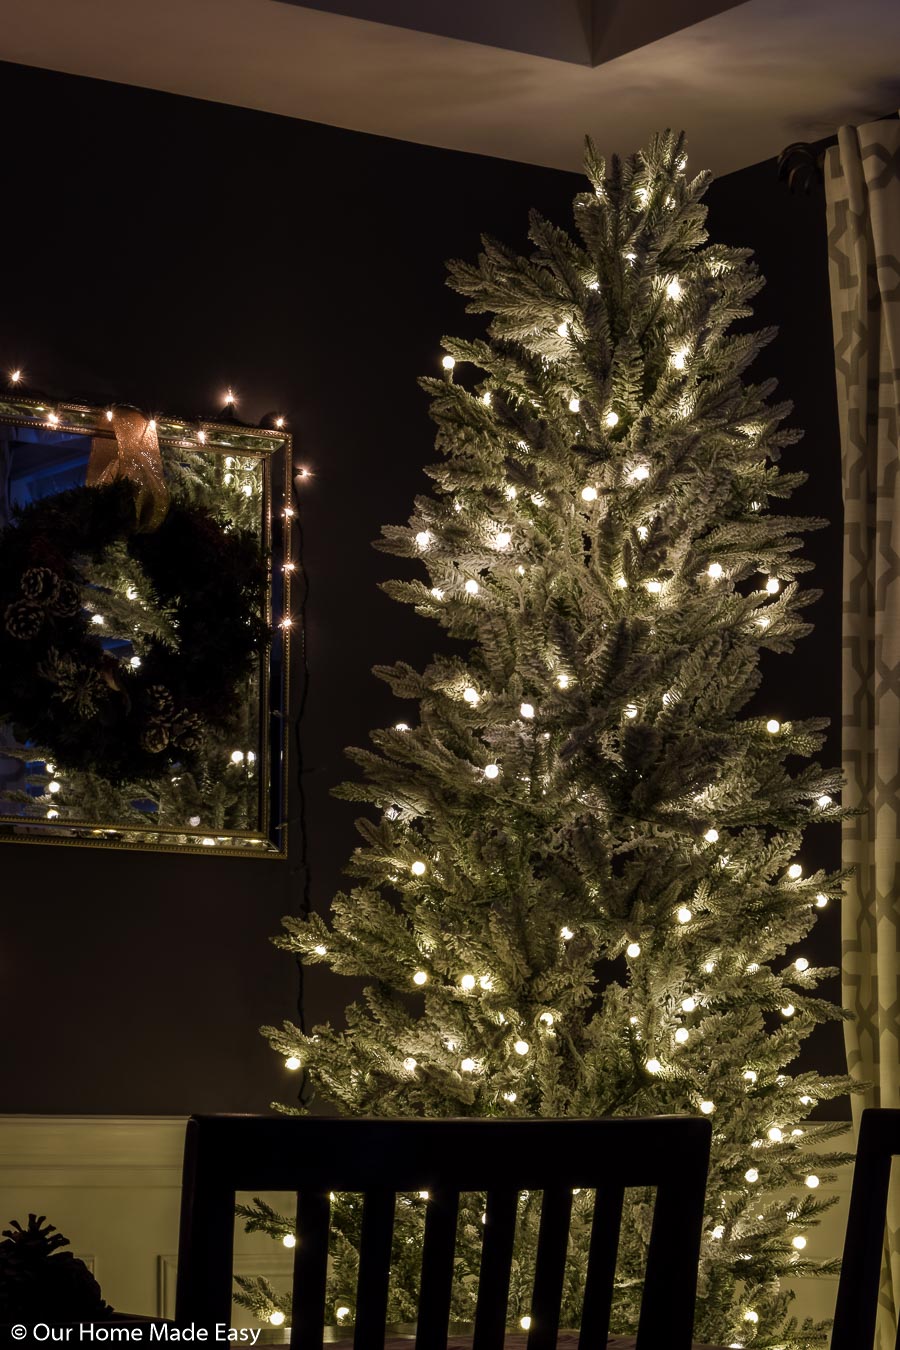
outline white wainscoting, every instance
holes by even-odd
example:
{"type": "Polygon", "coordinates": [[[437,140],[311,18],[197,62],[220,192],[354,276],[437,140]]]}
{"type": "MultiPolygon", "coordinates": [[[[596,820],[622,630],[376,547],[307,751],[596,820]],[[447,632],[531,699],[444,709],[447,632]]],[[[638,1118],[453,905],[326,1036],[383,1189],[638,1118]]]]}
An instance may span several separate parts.
{"type": "MultiPolygon", "coordinates": [[[[14,1218],[24,1224],[29,1213],[42,1214],[72,1241],[72,1250],[92,1268],[108,1302],[116,1309],[138,1314],[173,1316],[184,1119],[145,1117],[0,1116],[0,1228],[14,1218]]],[[[279,1290],[288,1287],[292,1259],[264,1235],[236,1232],[235,1273],[267,1277],[279,1290]]],[[[822,1186],[820,1195],[836,1194],[839,1202],[825,1215],[820,1227],[810,1232],[806,1255],[816,1259],[841,1254],[850,1186],[849,1168],[834,1186],[822,1186]]],[[[831,1316],[836,1290],[836,1279],[798,1280],[793,1311],[799,1318],[831,1316]]],[[[265,1198],[290,1213],[290,1198],[270,1195],[265,1198]]],[[[827,1149],[851,1149],[848,1138],[829,1142],[827,1149]]],[[[247,1325],[250,1320],[235,1309],[234,1325],[247,1325]]]]}

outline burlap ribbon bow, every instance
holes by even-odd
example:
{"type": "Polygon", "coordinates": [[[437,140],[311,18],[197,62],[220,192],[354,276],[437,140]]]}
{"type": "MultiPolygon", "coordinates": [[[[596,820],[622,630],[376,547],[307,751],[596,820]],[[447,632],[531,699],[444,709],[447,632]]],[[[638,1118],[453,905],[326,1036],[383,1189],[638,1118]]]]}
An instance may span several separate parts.
{"type": "Polygon", "coordinates": [[[134,408],[115,408],[107,415],[115,436],[114,440],[107,437],[93,437],[86,479],[87,486],[103,486],[124,478],[129,480],[134,488],[138,529],[143,532],[153,531],[162,523],[168,511],[169,493],[166,485],[155,422],[134,408]]]}

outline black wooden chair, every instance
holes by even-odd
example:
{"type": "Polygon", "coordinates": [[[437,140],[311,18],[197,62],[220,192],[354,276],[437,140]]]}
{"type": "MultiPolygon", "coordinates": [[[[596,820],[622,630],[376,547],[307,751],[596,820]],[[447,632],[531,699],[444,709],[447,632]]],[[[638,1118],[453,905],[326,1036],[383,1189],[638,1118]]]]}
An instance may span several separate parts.
{"type": "Polygon", "coordinates": [[[177,1288],[176,1323],[210,1326],[231,1320],[235,1191],[286,1190],[298,1192],[290,1346],[295,1350],[322,1350],[331,1191],[365,1193],[353,1350],[380,1350],[384,1343],[395,1194],[428,1190],[415,1350],[442,1350],[447,1344],[459,1193],[488,1193],[472,1350],[503,1350],[518,1192],[543,1191],[527,1350],[554,1350],[557,1339],[573,1188],[597,1188],[579,1350],[606,1348],[624,1188],[654,1186],[656,1194],[636,1350],[690,1350],[711,1127],[703,1118],[678,1117],[547,1120],[289,1118],[221,1115],[193,1117],[187,1127],[177,1288]]]}
{"type": "MultiPolygon", "coordinates": [[[[862,1114],[830,1350],[871,1350],[874,1340],[892,1158],[900,1156],[900,1109],[867,1109],[862,1114]]],[[[896,1345],[900,1349],[899,1330],[896,1345]]]]}

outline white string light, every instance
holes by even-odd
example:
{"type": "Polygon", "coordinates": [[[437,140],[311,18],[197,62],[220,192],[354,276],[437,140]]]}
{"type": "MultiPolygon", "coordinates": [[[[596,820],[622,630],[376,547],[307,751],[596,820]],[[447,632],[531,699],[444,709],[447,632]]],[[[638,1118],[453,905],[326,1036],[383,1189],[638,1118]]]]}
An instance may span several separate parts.
{"type": "Polygon", "coordinates": [[[697,1006],[697,1001],[692,997],[688,997],[681,1001],[681,1009],[688,1013],[695,1011],[697,1006]]]}
{"type": "Polygon", "coordinates": [[[460,1068],[462,1072],[467,1073],[474,1072],[476,1066],[474,1058],[466,1057],[461,1061],[460,1068]]]}
{"type": "Polygon", "coordinates": [[[403,1068],[408,1072],[413,1072],[417,1067],[417,1061],[413,1056],[408,1056],[403,1061],[403,1068]]]}
{"type": "Polygon", "coordinates": [[[532,720],[535,716],[535,710],[533,704],[524,701],[520,706],[519,712],[521,717],[526,720],[532,720]]]}
{"type": "Polygon", "coordinates": [[[564,942],[570,941],[574,936],[574,932],[567,926],[563,926],[560,931],[560,936],[564,942]]]}
{"type": "Polygon", "coordinates": [[[638,710],[637,705],[630,703],[625,706],[624,710],[626,718],[632,719],[636,718],[638,714],[638,710]]]}
{"type": "Polygon", "coordinates": [[[648,480],[650,476],[650,470],[648,466],[642,464],[635,467],[631,472],[630,476],[633,481],[639,482],[648,480]]]}
{"type": "Polygon", "coordinates": [[[426,870],[426,863],[422,860],[415,860],[411,865],[411,871],[414,876],[421,876],[425,874],[426,870]]]}
{"type": "Polygon", "coordinates": [[[707,569],[707,573],[711,579],[717,580],[722,578],[724,574],[724,570],[721,564],[717,562],[712,562],[707,569]]]}
{"type": "Polygon", "coordinates": [[[491,763],[486,766],[483,771],[485,778],[492,780],[496,779],[499,775],[500,771],[498,764],[491,763]]]}
{"type": "Polygon", "coordinates": [[[774,735],[779,733],[781,729],[781,724],[778,720],[773,718],[768,720],[766,724],[766,731],[770,734],[774,735]]]}
{"type": "Polygon", "coordinates": [[[827,795],[822,795],[817,798],[817,804],[820,809],[825,809],[832,805],[833,801],[831,797],[827,795]]]}
{"type": "Polygon", "coordinates": [[[592,502],[597,500],[598,494],[597,489],[589,484],[581,490],[581,498],[586,502],[592,502]]]}
{"type": "Polygon", "coordinates": [[[327,947],[323,944],[316,944],[313,950],[315,954],[321,957],[327,955],[327,947]]]}
{"type": "Polygon", "coordinates": [[[522,1039],[515,1040],[514,1047],[513,1047],[516,1053],[521,1056],[524,1056],[528,1054],[530,1047],[529,1043],[522,1039]]]}
{"type": "Polygon", "coordinates": [[[793,1016],[796,1010],[793,1004],[789,1003],[780,1009],[781,1013],[785,1018],[789,1018],[793,1016]]]}
{"type": "Polygon", "coordinates": [[[614,410],[610,410],[606,415],[604,420],[607,427],[611,429],[617,425],[619,421],[619,415],[614,410]]]}
{"type": "Polygon", "coordinates": [[[679,1027],[674,1034],[674,1038],[677,1043],[682,1044],[687,1043],[690,1034],[687,1028],[683,1027],[679,1027]]]}
{"type": "Polygon", "coordinates": [[[708,843],[715,844],[719,839],[719,834],[718,830],[711,826],[705,833],[703,837],[708,843]]]}
{"type": "Polygon", "coordinates": [[[676,916],[679,923],[683,925],[689,923],[693,917],[692,912],[689,908],[682,906],[676,912],[676,916]]]}
{"type": "Polygon", "coordinates": [[[805,972],[809,967],[809,960],[803,957],[800,957],[795,960],[794,965],[796,970],[801,973],[805,972]]]}
{"type": "Polygon", "coordinates": [[[816,1189],[820,1184],[820,1178],[814,1174],[810,1174],[805,1179],[805,1185],[810,1189],[816,1189]]]}
{"type": "Polygon", "coordinates": [[[578,413],[580,410],[580,400],[576,397],[574,397],[569,400],[569,410],[573,413],[578,413]]]}
{"type": "Polygon", "coordinates": [[[699,1104],[700,1111],[705,1115],[709,1115],[715,1112],[715,1104],[710,1100],[702,1100],[699,1104]]]}
{"type": "Polygon", "coordinates": [[[636,942],[631,942],[626,948],[626,955],[630,958],[635,959],[640,956],[641,952],[640,944],[636,942]]]}
{"type": "Polygon", "coordinates": [[[285,1059],[285,1068],[291,1071],[297,1071],[301,1066],[301,1060],[295,1055],[291,1055],[285,1059]]]}
{"type": "Polygon", "coordinates": [[[417,969],[413,975],[412,979],[414,984],[421,987],[427,982],[428,978],[427,972],[421,969],[417,969]]]}
{"type": "Polygon", "coordinates": [[[432,537],[429,531],[425,530],[421,530],[415,536],[415,542],[418,549],[423,550],[429,546],[432,537]]]}
{"type": "Polygon", "coordinates": [[[478,584],[474,579],[470,579],[465,582],[465,590],[468,594],[473,596],[478,594],[480,589],[478,584]]]}
{"type": "Polygon", "coordinates": [[[285,1321],[285,1314],[279,1310],[275,1310],[270,1315],[268,1320],[272,1326],[281,1326],[285,1321]]]}
{"type": "Polygon", "coordinates": [[[292,1250],[296,1245],[296,1236],[290,1233],[283,1236],[282,1242],[285,1247],[292,1250]]]}
{"type": "Polygon", "coordinates": [[[780,1143],[783,1139],[783,1131],[777,1126],[771,1126],[767,1132],[767,1136],[770,1142],[775,1143],[780,1143]]]}
{"type": "Polygon", "coordinates": [[[651,580],[646,583],[646,588],[650,594],[657,595],[662,592],[662,583],[658,580],[651,580]]]}
{"type": "Polygon", "coordinates": [[[815,900],[816,907],[822,909],[826,907],[828,903],[828,897],[822,893],[818,893],[815,900]]]}
{"type": "Polygon", "coordinates": [[[443,356],[442,361],[442,367],[446,370],[451,372],[454,368],[456,363],[455,358],[451,355],[448,354],[443,356]]]}
{"type": "Polygon", "coordinates": [[[766,592],[773,595],[777,593],[780,589],[780,583],[778,579],[772,576],[770,576],[766,583],[766,592]]]}
{"type": "Polygon", "coordinates": [[[802,875],[802,867],[798,862],[790,865],[787,871],[788,877],[792,880],[798,880],[802,875]]]}
{"type": "Polygon", "coordinates": [[[667,284],[666,291],[667,297],[676,303],[681,297],[683,293],[682,287],[678,278],[674,278],[667,284]]]}
{"type": "Polygon", "coordinates": [[[796,1251],[803,1251],[807,1245],[807,1239],[801,1235],[796,1235],[792,1240],[792,1245],[796,1251]]]}
{"type": "Polygon", "coordinates": [[[755,1168],[751,1167],[744,1173],[744,1178],[748,1183],[753,1184],[759,1180],[759,1171],[755,1168]]]}
{"type": "Polygon", "coordinates": [[[480,697],[476,690],[471,686],[467,686],[463,691],[463,700],[469,704],[474,705],[478,703],[480,697]]]}
{"type": "Polygon", "coordinates": [[[656,1057],[646,1060],[645,1067],[648,1073],[655,1075],[659,1074],[662,1070],[662,1064],[656,1057]]]}
{"type": "Polygon", "coordinates": [[[758,1075],[756,1071],[752,1070],[745,1070],[743,1074],[743,1079],[751,1084],[755,1084],[758,1080],[758,1075]]]}
{"type": "Polygon", "coordinates": [[[464,974],[460,980],[460,985],[463,990],[468,992],[474,989],[476,984],[476,980],[474,974],[464,974]]]}

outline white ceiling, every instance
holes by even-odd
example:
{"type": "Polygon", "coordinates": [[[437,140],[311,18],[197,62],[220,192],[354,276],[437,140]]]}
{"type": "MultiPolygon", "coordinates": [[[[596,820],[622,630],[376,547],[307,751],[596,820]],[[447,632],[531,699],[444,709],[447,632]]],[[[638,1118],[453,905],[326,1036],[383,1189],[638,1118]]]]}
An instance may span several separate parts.
{"type": "MultiPolygon", "coordinates": [[[[568,169],[580,168],[582,135],[592,133],[601,152],[630,152],[660,127],[671,126],[688,131],[692,165],[725,173],[772,156],[790,141],[820,139],[844,122],[869,120],[897,108],[900,98],[900,6],[890,0],[751,0],[641,46],[632,18],[631,49],[594,67],[270,0],[0,0],[0,59],[244,106],[400,139],[568,169]]],[[[367,12],[385,12],[372,0],[367,12]]]]}

